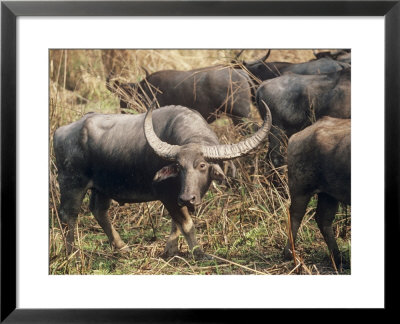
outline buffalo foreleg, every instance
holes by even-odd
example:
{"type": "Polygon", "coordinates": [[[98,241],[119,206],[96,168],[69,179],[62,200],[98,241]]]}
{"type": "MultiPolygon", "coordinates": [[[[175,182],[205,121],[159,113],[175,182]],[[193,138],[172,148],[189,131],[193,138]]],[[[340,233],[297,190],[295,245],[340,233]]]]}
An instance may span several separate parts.
{"type": "MultiPolygon", "coordinates": [[[[193,254],[196,259],[203,258],[205,255],[203,251],[197,242],[196,238],[195,227],[191,217],[188,210],[186,206],[180,207],[176,204],[170,203],[172,204],[164,203],[165,206],[169,212],[173,222],[176,224],[177,229],[179,229],[184,236],[188,244],[190,250],[193,254]]],[[[175,233],[177,232],[172,229],[171,233],[175,233]]],[[[172,237],[171,241],[173,242],[174,240],[172,237]]]]}
{"type": "Polygon", "coordinates": [[[73,251],[74,241],[75,227],[78,214],[84,195],[86,191],[86,188],[78,188],[68,187],[64,186],[60,180],[60,193],[61,195],[60,200],[61,200],[59,212],[60,217],[65,231],[66,245],[66,252],[68,256],[73,251]]]}
{"type": "Polygon", "coordinates": [[[116,248],[123,252],[129,251],[128,247],[122,240],[120,236],[112,224],[108,216],[108,211],[110,204],[111,200],[107,197],[97,191],[94,188],[91,195],[89,207],[95,218],[106,234],[109,240],[111,246],[116,248]]]}
{"type": "Polygon", "coordinates": [[[172,218],[171,223],[171,232],[169,237],[168,238],[165,249],[163,255],[163,257],[171,257],[178,254],[178,240],[180,231],[179,230],[174,220],[172,218]]]}

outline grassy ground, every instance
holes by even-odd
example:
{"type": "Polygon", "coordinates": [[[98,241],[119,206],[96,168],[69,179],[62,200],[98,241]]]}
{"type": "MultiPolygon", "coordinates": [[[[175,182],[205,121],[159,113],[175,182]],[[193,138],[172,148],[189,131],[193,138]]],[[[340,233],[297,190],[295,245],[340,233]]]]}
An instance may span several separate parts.
{"type": "MultiPolygon", "coordinates": [[[[350,274],[350,268],[335,270],[332,266],[326,246],[313,218],[317,201],[311,200],[297,238],[298,262],[282,260],[282,251],[287,239],[287,224],[289,201],[285,170],[273,170],[266,161],[266,147],[259,148],[255,154],[234,161],[238,170],[236,178],[223,185],[212,184],[200,207],[196,209],[193,218],[197,231],[197,237],[205,252],[214,256],[213,260],[201,261],[193,260],[187,250],[187,245],[182,236],[179,241],[181,255],[168,259],[160,258],[170,231],[170,219],[160,202],[153,202],[120,206],[114,201],[108,213],[122,238],[131,247],[131,252],[122,255],[111,249],[106,236],[88,209],[88,194],[84,200],[78,220],[75,242],[78,248],[72,256],[65,257],[64,242],[57,211],[59,203],[59,192],[51,140],[50,141],[49,274],[286,274],[298,273],[307,274],[350,274]]],[[[105,78],[113,69],[120,80],[132,82],[140,81],[145,75],[142,66],[151,73],[163,69],[189,69],[230,62],[237,51],[231,50],[76,50],[56,50],[50,52],[50,140],[56,128],[76,120],[89,111],[108,113],[119,113],[119,99],[105,88],[105,78]]],[[[339,248],[343,253],[345,264],[350,265],[350,208],[340,207],[334,223],[339,248]]],[[[303,62],[313,58],[312,50],[272,50],[269,61],[303,62]]],[[[238,142],[242,137],[226,117],[213,122],[212,127],[222,142],[238,142]]],[[[266,53],[262,50],[247,50],[241,56],[252,61],[266,53]]],[[[253,117],[248,123],[259,122],[259,118],[254,108],[253,117]]]]}

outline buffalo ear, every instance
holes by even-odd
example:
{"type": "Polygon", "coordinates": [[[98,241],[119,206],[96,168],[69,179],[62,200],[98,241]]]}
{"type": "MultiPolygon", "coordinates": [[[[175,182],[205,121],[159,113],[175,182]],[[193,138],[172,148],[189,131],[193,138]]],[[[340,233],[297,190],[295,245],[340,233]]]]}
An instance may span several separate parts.
{"type": "Polygon", "coordinates": [[[210,169],[211,175],[211,179],[214,180],[222,181],[226,179],[226,177],[221,167],[217,164],[211,164],[211,171],[210,169]]]}
{"type": "Polygon", "coordinates": [[[178,167],[176,164],[171,164],[166,166],[165,166],[156,173],[153,179],[154,182],[159,182],[167,179],[172,177],[176,177],[177,176],[179,172],[178,167]]]}

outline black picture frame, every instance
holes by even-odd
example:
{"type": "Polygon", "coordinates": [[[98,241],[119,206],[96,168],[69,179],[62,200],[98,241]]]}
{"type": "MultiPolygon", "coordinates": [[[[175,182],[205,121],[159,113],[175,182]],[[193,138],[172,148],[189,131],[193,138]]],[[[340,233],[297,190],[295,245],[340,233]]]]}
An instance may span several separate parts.
{"type": "Polygon", "coordinates": [[[18,16],[384,16],[385,24],[385,206],[385,309],[389,310],[396,306],[395,290],[399,282],[393,263],[398,253],[395,247],[395,239],[399,237],[400,217],[399,173],[400,79],[400,0],[394,1],[153,1],[5,1],[1,3],[1,243],[1,322],[10,323],[90,323],[166,322],[187,323],[236,321],[238,313],[251,312],[251,319],[264,310],[239,310],[215,309],[211,312],[202,310],[186,309],[175,310],[155,309],[23,309],[16,308],[17,295],[16,290],[16,189],[16,142],[16,43],[17,39],[16,20],[18,16]]]}

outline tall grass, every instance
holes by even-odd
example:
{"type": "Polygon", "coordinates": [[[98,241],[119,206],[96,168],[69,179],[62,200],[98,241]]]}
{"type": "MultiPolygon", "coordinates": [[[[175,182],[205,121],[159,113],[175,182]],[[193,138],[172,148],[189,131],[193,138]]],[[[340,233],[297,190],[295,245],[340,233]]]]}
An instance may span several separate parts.
{"type": "MultiPolygon", "coordinates": [[[[57,211],[60,199],[52,140],[53,133],[59,127],[77,120],[87,112],[120,113],[118,98],[106,89],[105,81],[107,76],[112,70],[120,81],[139,82],[145,75],[144,68],[151,73],[162,69],[176,69],[185,70],[219,64],[228,64],[236,54],[237,50],[51,50],[50,55],[50,86],[49,93],[50,143],[49,270],[50,274],[286,274],[296,273],[317,274],[335,273],[328,256],[326,245],[312,217],[315,212],[315,201],[311,201],[297,239],[297,249],[298,259],[296,263],[283,261],[282,252],[287,239],[287,221],[290,202],[285,169],[275,169],[267,163],[267,147],[261,147],[252,154],[234,161],[237,169],[237,177],[224,184],[213,183],[193,215],[199,241],[206,253],[214,255],[214,260],[194,261],[188,253],[186,243],[183,238],[179,238],[180,255],[166,260],[160,257],[170,230],[170,218],[159,201],[121,206],[113,202],[109,211],[109,215],[122,238],[131,247],[131,252],[121,255],[110,247],[106,236],[88,209],[88,196],[84,198],[77,224],[75,242],[78,250],[68,258],[65,254],[63,233],[57,211]]],[[[350,258],[350,212],[340,208],[335,223],[338,243],[346,258],[350,258]]],[[[222,143],[233,143],[242,139],[242,133],[235,129],[229,118],[221,118],[213,123],[212,127],[222,143]]],[[[313,58],[312,50],[282,50],[272,52],[269,60],[299,62],[313,58]]],[[[247,50],[242,55],[244,59],[254,60],[264,54],[265,50],[247,50]]],[[[252,107],[252,118],[249,123],[261,123],[256,110],[252,107]]]]}

